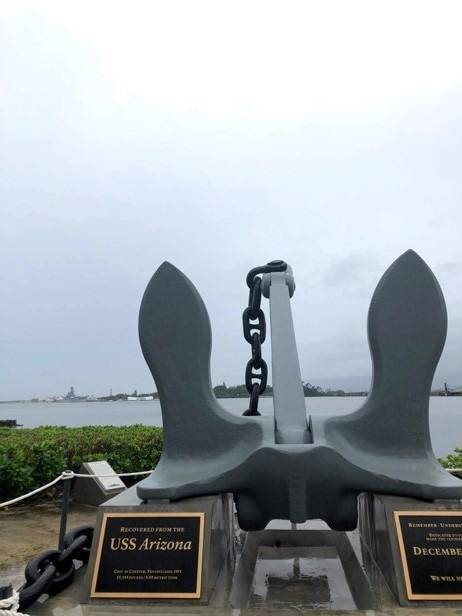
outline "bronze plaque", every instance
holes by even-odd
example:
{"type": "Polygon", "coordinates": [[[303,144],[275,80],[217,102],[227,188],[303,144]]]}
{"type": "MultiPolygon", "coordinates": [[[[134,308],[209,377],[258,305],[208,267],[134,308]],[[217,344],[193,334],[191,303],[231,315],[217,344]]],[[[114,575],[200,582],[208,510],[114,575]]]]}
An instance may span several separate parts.
{"type": "Polygon", "coordinates": [[[407,511],[395,511],[394,515],[405,582],[408,600],[462,600],[462,511],[425,510],[421,511],[411,510],[407,511]]]}
{"type": "Polygon", "coordinates": [[[101,529],[97,550],[90,595],[93,598],[175,599],[200,598],[201,592],[201,580],[204,534],[204,512],[141,512],[111,513],[103,513],[101,529]]]}

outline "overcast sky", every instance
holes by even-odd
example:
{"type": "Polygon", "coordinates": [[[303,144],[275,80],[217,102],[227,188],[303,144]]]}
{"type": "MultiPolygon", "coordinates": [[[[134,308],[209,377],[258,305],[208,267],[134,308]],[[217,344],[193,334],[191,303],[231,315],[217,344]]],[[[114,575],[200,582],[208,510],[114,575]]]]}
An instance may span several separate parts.
{"type": "MultiPolygon", "coordinates": [[[[137,333],[138,307],[147,282],[161,262],[168,259],[194,281],[207,306],[213,327],[212,382],[241,383],[250,351],[242,336],[241,313],[247,301],[245,274],[252,267],[280,257],[293,266],[297,287],[292,304],[303,379],[312,383],[351,388],[367,386],[371,370],[366,335],[366,316],[371,295],[385,268],[407,248],[414,247],[436,273],[445,294],[449,316],[448,339],[434,385],[462,386],[462,247],[461,243],[462,143],[462,5],[459,1],[309,2],[193,2],[3,1],[0,6],[1,134],[0,188],[1,218],[1,369],[0,400],[65,393],[71,384],[82,394],[155,389],[139,348],[137,333]]],[[[270,359],[270,343],[264,343],[263,355],[270,359]]]]}

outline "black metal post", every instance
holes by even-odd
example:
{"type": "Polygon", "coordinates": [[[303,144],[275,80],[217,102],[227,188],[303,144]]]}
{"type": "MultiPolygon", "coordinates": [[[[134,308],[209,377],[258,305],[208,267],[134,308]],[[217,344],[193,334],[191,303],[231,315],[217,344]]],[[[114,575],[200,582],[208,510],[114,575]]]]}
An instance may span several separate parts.
{"type": "Polygon", "coordinates": [[[0,586],[0,600],[6,599],[11,597],[13,594],[13,589],[11,584],[4,586],[0,586]]]}
{"type": "Polygon", "coordinates": [[[67,523],[67,519],[71,489],[71,485],[72,479],[70,478],[64,480],[63,497],[61,511],[60,527],[59,536],[58,549],[61,550],[64,548],[63,542],[66,531],[67,523]]]}

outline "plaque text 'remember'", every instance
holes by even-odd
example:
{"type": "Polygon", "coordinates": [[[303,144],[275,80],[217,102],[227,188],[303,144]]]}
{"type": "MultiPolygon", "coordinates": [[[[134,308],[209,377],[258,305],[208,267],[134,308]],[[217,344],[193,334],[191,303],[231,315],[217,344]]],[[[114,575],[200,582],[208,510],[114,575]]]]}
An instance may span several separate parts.
{"type": "Polygon", "coordinates": [[[91,598],[157,598],[161,599],[176,598],[200,598],[202,562],[204,534],[204,512],[167,512],[113,513],[107,512],[103,517],[92,582],[91,598]]]}
{"type": "Polygon", "coordinates": [[[394,515],[408,599],[413,600],[462,600],[462,511],[431,511],[427,510],[421,511],[411,510],[407,511],[395,511],[394,515]]]}

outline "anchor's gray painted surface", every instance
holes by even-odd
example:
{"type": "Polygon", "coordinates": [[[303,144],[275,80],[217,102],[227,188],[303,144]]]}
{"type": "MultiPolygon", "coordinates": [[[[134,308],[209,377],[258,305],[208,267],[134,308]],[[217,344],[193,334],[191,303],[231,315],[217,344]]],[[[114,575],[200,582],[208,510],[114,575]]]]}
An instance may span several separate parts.
{"type": "Polygon", "coordinates": [[[368,333],[373,365],[373,381],[370,395],[360,409],[348,415],[312,420],[313,443],[286,444],[276,442],[272,417],[234,417],[223,409],[213,394],[210,376],[211,331],[206,309],[197,291],[189,280],[171,264],[163,263],[149,283],[141,304],[139,325],[141,348],[156,382],[162,407],[164,430],[164,450],[159,464],[149,477],[138,484],[138,496],[145,500],[164,498],[174,500],[192,496],[230,492],[234,494],[240,525],[245,530],[262,530],[271,519],[286,519],[297,522],[320,517],[336,530],[353,529],[357,522],[357,495],[362,492],[403,495],[427,500],[462,497],[462,482],[448,473],[439,465],[432,451],[428,423],[428,401],[432,378],[444,344],[447,326],[446,310],[440,287],[428,266],[414,251],[407,251],[389,267],[381,279],[373,296],[368,316],[368,333]]]}
{"type": "Polygon", "coordinates": [[[273,391],[275,434],[275,442],[281,444],[288,444],[307,443],[311,441],[311,435],[308,429],[304,394],[290,305],[290,299],[295,289],[294,281],[290,267],[286,271],[264,274],[262,278],[262,292],[265,297],[269,297],[270,305],[273,391]]]}

